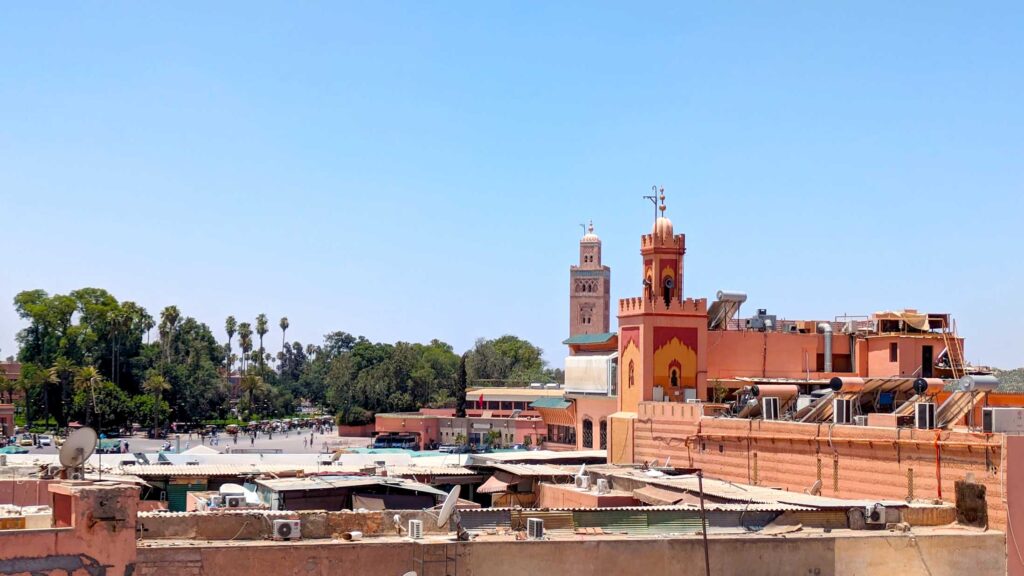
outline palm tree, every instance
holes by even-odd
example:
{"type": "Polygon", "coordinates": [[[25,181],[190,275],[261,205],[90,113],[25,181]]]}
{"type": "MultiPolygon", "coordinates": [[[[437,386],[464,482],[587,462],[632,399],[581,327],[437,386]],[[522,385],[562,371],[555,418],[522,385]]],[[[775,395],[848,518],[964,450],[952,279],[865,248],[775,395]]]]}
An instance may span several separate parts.
{"type": "Polygon", "coordinates": [[[242,351],[241,360],[241,368],[242,372],[246,372],[246,367],[247,357],[252,348],[252,343],[251,339],[252,333],[251,325],[247,322],[243,322],[238,325],[238,333],[240,340],[240,346],[242,351]]]}
{"type": "Polygon", "coordinates": [[[13,391],[15,387],[14,381],[8,379],[5,372],[0,374],[0,399],[2,399],[3,393],[6,392],[8,397],[8,403],[13,403],[13,391]]]}
{"type": "Polygon", "coordinates": [[[163,346],[165,354],[165,358],[169,363],[171,359],[171,341],[180,319],[180,312],[176,306],[172,305],[164,308],[161,314],[161,321],[159,327],[159,331],[161,339],[161,345],[163,346]]]}
{"type": "Polygon", "coordinates": [[[255,396],[258,390],[260,390],[263,386],[262,380],[259,376],[253,375],[246,375],[241,379],[240,386],[243,392],[249,396],[250,413],[254,413],[255,396]]]}
{"type": "Polygon", "coordinates": [[[287,317],[282,317],[279,322],[279,326],[282,331],[282,350],[286,345],[286,332],[290,325],[287,317]]]}
{"type": "Polygon", "coordinates": [[[228,336],[226,352],[227,370],[227,377],[230,378],[232,367],[232,339],[238,328],[237,323],[234,316],[228,316],[225,322],[225,330],[228,336]]]}
{"type": "MultiPolygon", "coordinates": [[[[69,360],[63,357],[58,357],[53,366],[49,369],[46,384],[59,387],[60,394],[59,397],[61,402],[63,402],[64,396],[64,392],[73,380],[78,368],[69,360]]],[[[50,389],[44,389],[44,401],[47,414],[46,425],[48,426],[52,410],[50,404],[50,389]]]]}
{"type": "Polygon", "coordinates": [[[264,352],[263,341],[264,336],[268,333],[268,317],[262,313],[256,317],[256,330],[259,340],[259,348],[260,356],[259,363],[261,371],[261,376],[264,365],[262,357],[264,352]]]}
{"type": "Polygon", "coordinates": [[[22,392],[25,405],[26,426],[31,426],[30,401],[30,396],[31,390],[42,383],[44,379],[44,373],[37,371],[29,375],[23,373],[21,377],[16,383],[17,388],[22,392]]]}
{"type": "Polygon", "coordinates": [[[143,390],[148,393],[152,394],[154,398],[153,411],[154,426],[152,432],[156,438],[159,425],[158,419],[159,413],[159,405],[162,400],[162,396],[164,392],[171,390],[171,386],[162,375],[156,374],[151,374],[143,384],[143,390]]]}
{"type": "Polygon", "coordinates": [[[87,389],[91,395],[92,399],[92,413],[99,414],[99,409],[96,402],[95,387],[104,380],[98,370],[92,366],[86,366],[78,370],[74,377],[74,384],[77,389],[87,389]]]}

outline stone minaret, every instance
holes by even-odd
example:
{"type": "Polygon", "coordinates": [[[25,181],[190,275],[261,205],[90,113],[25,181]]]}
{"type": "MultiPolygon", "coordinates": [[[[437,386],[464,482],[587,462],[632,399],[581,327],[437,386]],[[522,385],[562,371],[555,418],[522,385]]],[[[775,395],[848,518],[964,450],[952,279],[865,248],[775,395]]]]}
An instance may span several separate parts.
{"type": "Polygon", "coordinates": [[[591,334],[606,333],[610,331],[610,268],[601,264],[601,240],[594,232],[592,221],[581,240],[579,248],[579,265],[570,267],[570,337],[582,334],[591,334]]]}

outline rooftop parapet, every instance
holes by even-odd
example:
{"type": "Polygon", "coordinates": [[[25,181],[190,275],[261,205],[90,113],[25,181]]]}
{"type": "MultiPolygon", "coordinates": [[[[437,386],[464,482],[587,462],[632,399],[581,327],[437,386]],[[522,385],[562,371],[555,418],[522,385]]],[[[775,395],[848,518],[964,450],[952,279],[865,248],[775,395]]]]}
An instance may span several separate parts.
{"type": "Polygon", "coordinates": [[[657,298],[649,300],[641,297],[619,299],[619,313],[675,312],[677,313],[702,315],[707,313],[707,298],[694,299],[690,298],[680,301],[672,299],[667,306],[663,299],[657,298]]]}

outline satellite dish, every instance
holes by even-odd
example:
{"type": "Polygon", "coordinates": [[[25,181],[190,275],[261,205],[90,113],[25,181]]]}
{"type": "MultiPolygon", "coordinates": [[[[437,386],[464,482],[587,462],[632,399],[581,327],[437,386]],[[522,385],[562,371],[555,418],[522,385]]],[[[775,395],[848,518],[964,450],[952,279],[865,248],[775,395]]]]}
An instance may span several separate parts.
{"type": "Polygon", "coordinates": [[[98,439],[97,433],[91,428],[87,427],[83,427],[70,434],[61,448],[59,455],[59,460],[62,466],[66,468],[77,468],[86,462],[91,455],[95,452],[98,439]]]}
{"type": "Polygon", "coordinates": [[[461,489],[461,485],[455,485],[445,500],[438,515],[437,522],[438,527],[442,527],[445,526],[455,510],[461,489]]]}

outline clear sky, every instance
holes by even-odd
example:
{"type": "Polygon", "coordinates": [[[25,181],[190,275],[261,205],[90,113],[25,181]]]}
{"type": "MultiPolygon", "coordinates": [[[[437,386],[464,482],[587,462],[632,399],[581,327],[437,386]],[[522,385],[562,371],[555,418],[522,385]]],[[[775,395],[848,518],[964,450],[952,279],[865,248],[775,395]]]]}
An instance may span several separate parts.
{"type": "Polygon", "coordinates": [[[467,2],[336,2],[4,3],[0,8],[0,342],[3,356],[14,353],[14,333],[22,326],[9,303],[16,292],[36,287],[55,293],[93,285],[144,305],[155,315],[169,303],[211,325],[220,339],[228,313],[243,321],[265,311],[272,319],[290,317],[289,339],[318,340],[327,331],[344,330],[382,341],[443,339],[463,351],[477,338],[513,333],[542,346],[550,363],[561,366],[568,323],[568,266],[575,262],[580,223],[592,217],[603,241],[615,299],[640,292],[639,236],[651,229],[651,205],[640,199],[655,184],[665,185],[675,230],[687,233],[686,295],[712,297],[718,288],[747,291],[749,312],[760,306],[787,318],[823,318],[907,307],[955,314],[971,360],[1003,367],[1024,366],[1024,268],[1021,264],[1024,168],[1024,2],[581,3],[467,2]]]}

